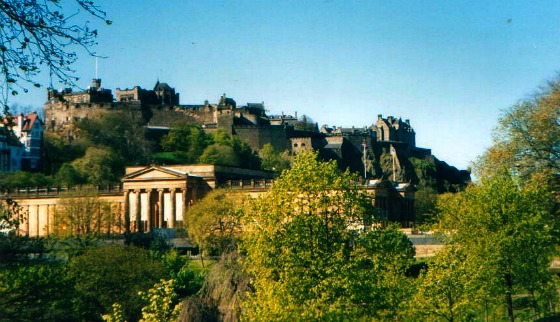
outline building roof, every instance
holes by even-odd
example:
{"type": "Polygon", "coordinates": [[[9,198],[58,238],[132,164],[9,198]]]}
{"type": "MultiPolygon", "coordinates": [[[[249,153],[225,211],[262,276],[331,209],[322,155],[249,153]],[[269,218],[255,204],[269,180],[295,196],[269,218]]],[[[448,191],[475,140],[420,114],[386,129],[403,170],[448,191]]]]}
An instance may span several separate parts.
{"type": "Polygon", "coordinates": [[[32,112],[24,117],[22,131],[29,131],[32,129],[36,122],[40,122],[41,124],[43,123],[36,112],[32,112]]]}

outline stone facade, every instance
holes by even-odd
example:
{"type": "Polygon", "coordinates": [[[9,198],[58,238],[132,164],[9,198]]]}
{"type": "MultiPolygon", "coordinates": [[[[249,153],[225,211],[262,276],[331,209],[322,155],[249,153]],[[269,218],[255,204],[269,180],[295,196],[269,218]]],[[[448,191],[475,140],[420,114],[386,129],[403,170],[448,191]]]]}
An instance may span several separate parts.
{"type": "MultiPolygon", "coordinates": [[[[224,186],[250,193],[266,191],[272,182],[273,172],[261,171],[218,165],[198,164],[195,165],[151,166],[128,167],[122,181],[122,187],[98,191],[98,199],[108,205],[113,219],[103,229],[114,233],[133,232],[148,232],[158,228],[174,228],[181,227],[190,207],[213,189],[224,186]]],[[[76,195],[80,191],[52,188],[41,189],[33,188],[13,191],[7,195],[18,202],[23,223],[20,227],[20,234],[32,236],[44,236],[56,232],[57,211],[64,206],[64,200],[76,195]]]]}
{"type": "Polygon", "coordinates": [[[384,141],[403,142],[408,144],[411,149],[416,147],[415,137],[415,133],[408,119],[403,122],[401,118],[396,118],[392,116],[385,118],[379,113],[376,124],[372,126],[372,129],[376,131],[378,140],[380,141],[384,141]]]}
{"type": "MultiPolygon", "coordinates": [[[[113,219],[103,224],[103,231],[108,233],[147,232],[160,228],[175,228],[184,227],[184,221],[189,215],[189,208],[210,191],[219,187],[225,187],[231,191],[255,197],[267,191],[272,185],[272,172],[260,171],[215,165],[198,164],[192,165],[128,167],[122,181],[122,186],[98,191],[97,198],[106,205],[105,209],[111,213],[113,219]]],[[[79,195],[79,191],[54,188],[42,189],[33,188],[13,191],[7,195],[18,202],[23,223],[20,227],[19,234],[35,237],[54,234],[62,228],[57,226],[57,215],[68,199],[79,195]]],[[[371,180],[363,187],[371,197],[376,210],[376,219],[398,223],[403,227],[411,227],[414,222],[414,186],[406,183],[392,183],[387,180],[371,180]]]]}

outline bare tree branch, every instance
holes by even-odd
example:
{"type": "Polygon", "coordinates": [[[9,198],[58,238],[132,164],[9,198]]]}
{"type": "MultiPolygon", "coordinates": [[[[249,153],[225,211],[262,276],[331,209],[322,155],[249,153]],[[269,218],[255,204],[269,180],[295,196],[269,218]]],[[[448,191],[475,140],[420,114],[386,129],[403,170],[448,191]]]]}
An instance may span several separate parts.
{"type": "Polygon", "coordinates": [[[41,71],[48,71],[49,77],[48,87],[52,87],[54,81],[66,85],[74,85],[78,78],[74,75],[75,71],[72,66],[78,58],[77,50],[81,48],[90,55],[97,56],[93,48],[96,44],[97,30],[90,28],[90,22],[86,19],[82,20],[84,16],[102,20],[111,25],[111,21],[106,19],[106,13],[93,0],[78,0],[68,1],[63,5],[61,0],[0,0],[0,89],[0,103],[4,108],[4,114],[9,113],[8,106],[9,97],[18,95],[20,91],[27,92],[30,86],[39,87],[45,86],[36,79],[41,71]],[[72,10],[75,12],[66,13],[72,10]]]}

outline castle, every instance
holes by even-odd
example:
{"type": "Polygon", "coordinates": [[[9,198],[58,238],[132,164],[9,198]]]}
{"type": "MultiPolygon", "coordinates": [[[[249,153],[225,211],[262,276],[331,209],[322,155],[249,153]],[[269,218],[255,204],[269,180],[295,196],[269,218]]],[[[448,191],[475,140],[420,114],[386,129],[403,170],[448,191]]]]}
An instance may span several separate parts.
{"type": "Polygon", "coordinates": [[[224,130],[230,135],[235,135],[248,142],[255,151],[262,149],[265,144],[270,144],[279,152],[287,150],[294,153],[304,150],[313,149],[318,150],[321,156],[327,159],[336,159],[341,167],[361,174],[366,178],[377,178],[387,175],[377,162],[382,154],[389,153],[394,156],[395,166],[393,175],[398,172],[400,180],[406,180],[405,158],[412,156],[423,158],[431,156],[431,150],[416,147],[415,132],[409,121],[391,116],[385,117],[379,114],[374,124],[361,128],[342,128],[323,126],[319,129],[318,124],[308,124],[304,118],[284,114],[267,116],[264,102],[240,105],[233,99],[223,94],[216,103],[205,102],[199,105],[179,105],[179,94],[168,84],[157,81],[154,88],[150,90],[135,86],[131,89],[116,89],[114,98],[111,90],[101,87],[101,79],[94,79],[91,86],[86,90],[77,92],[67,89],[62,91],[50,90],[48,94],[48,100],[44,106],[46,130],[62,133],[71,137],[73,123],[79,119],[99,116],[106,113],[126,113],[127,117],[140,118],[148,130],[168,131],[174,122],[183,121],[200,124],[205,131],[210,132],[220,129],[224,130]]]}

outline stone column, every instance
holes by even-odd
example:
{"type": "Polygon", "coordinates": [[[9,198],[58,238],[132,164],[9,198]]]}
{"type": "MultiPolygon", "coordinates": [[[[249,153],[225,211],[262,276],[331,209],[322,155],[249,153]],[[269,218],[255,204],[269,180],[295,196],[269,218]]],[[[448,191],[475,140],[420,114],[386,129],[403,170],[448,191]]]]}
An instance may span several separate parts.
{"type": "Polygon", "coordinates": [[[141,190],[135,190],[136,198],[136,231],[138,232],[142,232],[142,228],[141,211],[141,190]]]}
{"type": "Polygon", "coordinates": [[[39,237],[41,236],[41,232],[40,211],[40,205],[36,205],[35,207],[36,213],[36,228],[37,236],[35,237],[39,237]]]}
{"type": "Polygon", "coordinates": [[[152,203],[152,195],[154,192],[154,190],[148,190],[147,193],[147,198],[148,200],[147,205],[148,209],[147,222],[147,227],[146,231],[148,232],[152,231],[153,226],[153,222],[152,218],[154,214],[155,210],[151,203],[152,203]]]}
{"type": "Polygon", "coordinates": [[[187,201],[188,203],[187,194],[187,189],[185,188],[186,189],[182,189],[182,210],[181,209],[183,223],[187,222],[186,221],[187,209],[187,201]]]}
{"type": "Polygon", "coordinates": [[[173,228],[175,227],[176,207],[175,199],[176,197],[176,193],[175,189],[172,189],[170,192],[170,216],[168,226],[169,228],[173,228]]]}
{"type": "Polygon", "coordinates": [[[48,204],[45,206],[46,210],[46,223],[45,228],[46,226],[46,232],[45,232],[48,237],[50,235],[52,231],[51,227],[50,210],[51,206],[48,204]]]}
{"type": "Polygon", "coordinates": [[[128,190],[127,189],[124,193],[124,218],[125,232],[126,234],[130,233],[130,210],[129,199],[130,191],[128,190]]]}
{"type": "Polygon", "coordinates": [[[31,219],[30,212],[30,206],[27,206],[26,209],[26,218],[25,220],[26,224],[26,228],[27,232],[26,233],[28,237],[32,237],[30,235],[30,217],[31,219]]]}
{"type": "Polygon", "coordinates": [[[164,190],[162,189],[158,189],[158,219],[157,217],[158,223],[157,221],[158,228],[163,228],[164,220],[164,211],[163,213],[164,206],[163,201],[164,203],[164,190]]]}

